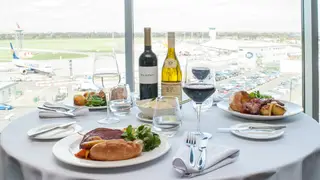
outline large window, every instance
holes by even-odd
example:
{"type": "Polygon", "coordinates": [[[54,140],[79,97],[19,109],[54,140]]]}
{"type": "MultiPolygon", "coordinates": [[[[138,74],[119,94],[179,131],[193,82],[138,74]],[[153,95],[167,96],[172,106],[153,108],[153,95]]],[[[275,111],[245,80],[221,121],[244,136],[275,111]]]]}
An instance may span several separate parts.
{"type": "Polygon", "coordinates": [[[58,101],[72,97],[75,93],[92,87],[91,80],[93,65],[93,53],[107,56],[114,52],[118,60],[121,73],[124,74],[125,69],[124,62],[124,1],[110,0],[97,0],[93,1],[79,0],[70,0],[66,1],[60,0],[32,0],[28,1],[18,0],[12,0],[1,4],[0,19],[0,103],[6,103],[15,107],[13,112],[18,115],[35,107],[45,101],[58,101]],[[15,53],[10,49],[10,43],[12,43],[15,53]]]}
{"type": "MultiPolygon", "coordinates": [[[[195,1],[191,0],[165,0],[159,1],[133,0],[135,82],[138,91],[138,58],[143,50],[143,27],[152,27],[153,37],[152,42],[154,52],[158,55],[159,70],[161,70],[167,47],[166,32],[171,31],[176,31],[176,51],[182,67],[188,58],[206,58],[216,66],[216,77],[219,94],[225,97],[240,89],[251,90],[259,90],[274,97],[302,104],[302,76],[301,11],[301,0],[241,0],[222,0],[218,1],[206,0],[195,1]]],[[[2,4],[0,14],[0,103],[7,103],[16,107],[17,112],[22,112],[24,107],[34,107],[47,100],[53,101],[68,97],[91,86],[92,65],[93,53],[104,54],[108,55],[114,52],[117,58],[122,78],[125,78],[125,31],[124,1],[108,0],[98,0],[90,2],[83,0],[50,0],[46,1],[36,0],[27,1],[13,0],[2,4]],[[36,66],[46,71],[53,71],[55,75],[49,75],[38,73],[36,66]],[[11,41],[19,61],[13,56],[9,46],[11,41]],[[21,63],[27,63],[28,67],[18,67],[21,63]]]]}
{"type": "Polygon", "coordinates": [[[166,31],[176,31],[176,52],[180,62],[183,66],[188,58],[206,58],[216,66],[216,78],[220,95],[227,97],[236,91],[243,89],[252,91],[257,90],[280,99],[291,101],[302,105],[302,94],[301,71],[302,67],[301,54],[301,1],[297,0],[261,0],[257,1],[249,0],[244,0],[240,1],[234,0],[228,1],[224,0],[220,1],[204,0],[199,1],[185,0],[177,0],[173,1],[165,0],[155,2],[144,0],[138,0],[134,2],[135,41],[136,71],[138,66],[138,57],[143,50],[141,38],[143,31],[143,27],[152,27],[153,33],[153,46],[154,52],[158,55],[159,71],[161,70],[162,64],[166,54],[166,31]]]}

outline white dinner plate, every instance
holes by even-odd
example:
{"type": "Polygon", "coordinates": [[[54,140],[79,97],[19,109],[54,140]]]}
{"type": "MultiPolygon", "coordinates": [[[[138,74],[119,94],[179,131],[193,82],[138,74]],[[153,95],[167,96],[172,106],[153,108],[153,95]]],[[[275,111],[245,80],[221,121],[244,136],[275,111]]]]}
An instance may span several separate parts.
{"type": "Polygon", "coordinates": [[[246,114],[234,111],[233,110],[229,108],[229,101],[225,100],[220,102],[217,104],[217,107],[235,116],[246,119],[262,121],[274,120],[278,120],[283,119],[288,117],[293,116],[302,112],[303,110],[304,109],[300,106],[296,104],[286,101],[281,100],[281,102],[285,104],[286,112],[284,115],[280,116],[268,116],[256,115],[246,114]]]}
{"type": "MultiPolygon", "coordinates": [[[[81,126],[77,125],[78,124],[74,124],[65,128],[60,128],[38,135],[30,138],[37,139],[42,140],[59,139],[63,138],[78,132],[82,129],[81,126]]],[[[47,124],[34,128],[30,129],[27,133],[28,136],[30,137],[30,135],[42,130],[54,127],[54,126],[58,126],[66,123],[53,123],[51,124],[47,124]]]]}
{"type": "MultiPolygon", "coordinates": [[[[284,129],[280,129],[280,130],[267,131],[255,130],[246,130],[242,131],[236,130],[231,130],[231,133],[237,136],[246,138],[250,139],[261,140],[266,140],[273,139],[281,137],[284,133],[284,129]]],[[[273,126],[269,124],[257,123],[241,123],[243,124],[238,124],[230,127],[233,128],[244,128],[252,126],[252,127],[269,126],[273,126]]]]}
{"type": "Polygon", "coordinates": [[[91,107],[87,106],[89,110],[103,110],[108,108],[108,106],[101,106],[91,107]]]}
{"type": "Polygon", "coordinates": [[[144,113],[140,112],[136,114],[136,118],[141,121],[144,122],[149,123],[153,123],[153,119],[147,116],[146,116],[142,114],[144,113]]]}
{"type": "MultiPolygon", "coordinates": [[[[84,107],[88,107],[89,110],[103,110],[108,108],[108,106],[95,106],[93,107],[87,106],[84,107]]],[[[75,105],[72,103],[73,104],[69,106],[73,106],[78,107],[82,107],[84,106],[79,106],[75,105]]]]}
{"type": "Polygon", "coordinates": [[[96,168],[109,168],[122,167],[134,165],[144,163],[158,158],[168,152],[171,147],[166,138],[160,135],[161,142],[160,146],[149,152],[144,152],[138,157],[126,160],[116,161],[101,161],[87,160],[78,158],[74,156],[79,150],[79,144],[84,136],[77,134],[75,134],[62,139],[53,146],[52,151],[55,157],[59,160],[65,163],[72,165],[81,167],[96,168]]]}

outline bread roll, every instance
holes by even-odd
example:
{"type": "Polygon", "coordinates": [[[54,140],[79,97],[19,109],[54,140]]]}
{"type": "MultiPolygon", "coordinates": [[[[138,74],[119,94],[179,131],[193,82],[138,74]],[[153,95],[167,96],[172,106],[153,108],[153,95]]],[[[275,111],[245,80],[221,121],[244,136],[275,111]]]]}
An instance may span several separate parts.
{"type": "Polygon", "coordinates": [[[93,146],[90,150],[89,158],[93,160],[105,161],[109,161],[124,160],[136,157],[140,155],[142,151],[143,147],[143,142],[140,140],[134,141],[130,141],[128,142],[122,139],[116,139],[114,140],[107,140],[104,142],[99,143],[93,146]]]}

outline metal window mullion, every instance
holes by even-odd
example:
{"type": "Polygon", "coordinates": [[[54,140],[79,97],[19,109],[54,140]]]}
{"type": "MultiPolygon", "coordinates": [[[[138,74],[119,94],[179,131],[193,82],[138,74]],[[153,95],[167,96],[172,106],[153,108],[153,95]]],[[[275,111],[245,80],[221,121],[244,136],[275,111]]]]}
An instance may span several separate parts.
{"type": "Polygon", "coordinates": [[[317,0],[302,0],[302,80],[303,88],[302,86],[303,98],[303,105],[305,113],[311,116],[319,122],[319,77],[318,54],[318,9],[317,0]]]}
{"type": "Polygon", "coordinates": [[[134,38],[133,11],[133,0],[124,0],[125,27],[125,67],[126,83],[129,84],[130,88],[132,92],[135,92],[134,72],[134,38]]]}

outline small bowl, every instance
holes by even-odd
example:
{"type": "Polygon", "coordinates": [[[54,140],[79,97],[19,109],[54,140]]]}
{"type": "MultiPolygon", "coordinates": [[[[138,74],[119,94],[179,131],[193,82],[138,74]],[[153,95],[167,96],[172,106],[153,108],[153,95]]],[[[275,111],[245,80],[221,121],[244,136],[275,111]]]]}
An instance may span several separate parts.
{"type": "MultiPolygon", "coordinates": [[[[145,116],[150,118],[154,118],[153,117],[155,111],[155,108],[149,107],[143,107],[142,105],[151,101],[153,99],[147,99],[143,100],[138,100],[136,101],[136,105],[142,113],[145,116]]],[[[157,109],[158,113],[164,114],[168,114],[173,112],[175,111],[175,107],[171,107],[173,108],[161,109],[157,109]]],[[[154,101],[156,101],[155,99],[154,101]]]]}

